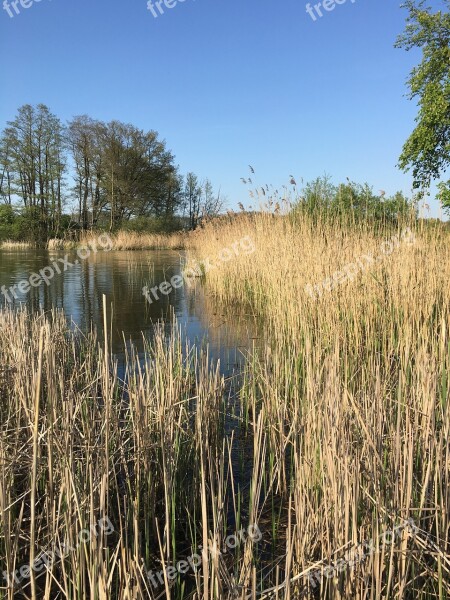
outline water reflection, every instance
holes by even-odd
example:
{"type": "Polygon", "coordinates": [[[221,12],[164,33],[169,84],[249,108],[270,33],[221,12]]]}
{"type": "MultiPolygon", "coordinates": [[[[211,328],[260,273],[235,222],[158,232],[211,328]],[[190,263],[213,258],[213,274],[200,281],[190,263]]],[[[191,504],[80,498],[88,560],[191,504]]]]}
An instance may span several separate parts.
{"type": "MultiPolygon", "coordinates": [[[[199,343],[205,339],[209,340],[212,357],[216,359],[220,358],[223,372],[227,375],[242,363],[242,349],[250,347],[257,328],[250,318],[223,314],[198,281],[174,290],[167,296],[160,294],[159,300],[148,303],[142,294],[143,285],[156,286],[176,275],[181,275],[183,255],[172,251],[99,252],[82,261],[78,260],[75,253],[68,255],[67,268],[64,272],[63,252],[40,250],[26,250],[10,251],[0,250],[0,287],[5,286],[7,290],[23,281],[28,281],[31,275],[59,260],[60,274],[56,273],[47,286],[44,282],[38,287],[31,287],[28,293],[22,293],[15,287],[16,300],[9,291],[12,307],[25,306],[29,311],[49,310],[55,307],[63,309],[68,318],[84,332],[94,326],[102,335],[103,323],[103,295],[107,296],[108,320],[112,323],[111,340],[113,353],[122,361],[124,354],[124,342],[134,344],[140,352],[143,348],[143,337],[152,337],[154,323],[163,318],[169,327],[175,316],[190,341],[199,343]]],[[[8,304],[5,294],[0,294],[0,307],[8,304]]]]}

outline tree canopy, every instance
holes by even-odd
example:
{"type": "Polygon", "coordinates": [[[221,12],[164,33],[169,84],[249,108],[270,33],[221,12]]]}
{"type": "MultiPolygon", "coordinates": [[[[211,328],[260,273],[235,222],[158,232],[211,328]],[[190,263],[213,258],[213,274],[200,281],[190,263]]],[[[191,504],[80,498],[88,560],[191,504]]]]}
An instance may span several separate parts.
{"type": "MultiPolygon", "coordinates": [[[[397,38],[396,46],[408,50],[418,48],[422,50],[422,61],[411,71],[408,81],[409,97],[418,101],[419,112],[416,118],[417,125],[405,144],[398,165],[405,171],[412,169],[414,179],[413,186],[422,194],[427,191],[432,181],[441,180],[438,186],[439,198],[446,209],[450,211],[450,180],[444,181],[450,164],[450,12],[439,11],[435,12],[425,4],[425,0],[406,0],[403,6],[408,10],[407,24],[404,33],[397,38]]],[[[450,0],[443,0],[444,6],[450,9],[450,0]]]]}
{"type": "Polygon", "coordinates": [[[208,179],[201,182],[195,174],[189,172],[185,179],[180,173],[174,157],[156,131],[144,131],[132,125],[115,120],[108,123],[96,120],[87,115],[76,116],[65,126],[44,104],[35,107],[28,105],[20,107],[14,120],[8,122],[0,137],[0,198],[9,208],[2,211],[0,217],[0,233],[12,232],[16,238],[32,238],[38,242],[44,242],[50,237],[60,236],[71,220],[63,217],[64,206],[70,205],[73,210],[75,226],[84,230],[99,227],[112,230],[135,223],[138,228],[157,223],[157,227],[186,226],[194,229],[203,216],[213,216],[220,210],[222,202],[220,195],[215,195],[208,179]]]}

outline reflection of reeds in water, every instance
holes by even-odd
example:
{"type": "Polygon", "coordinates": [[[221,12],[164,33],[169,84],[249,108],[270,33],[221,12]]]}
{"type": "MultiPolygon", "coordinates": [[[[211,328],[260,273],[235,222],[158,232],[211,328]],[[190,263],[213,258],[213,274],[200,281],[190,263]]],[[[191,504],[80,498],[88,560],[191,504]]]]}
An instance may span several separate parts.
{"type": "Polygon", "coordinates": [[[209,342],[216,348],[230,350],[230,356],[243,358],[256,345],[262,344],[262,324],[255,316],[236,306],[230,307],[225,304],[218,303],[214,295],[210,291],[207,285],[194,284],[186,286],[186,299],[190,313],[196,316],[201,324],[203,330],[207,332],[209,342]]]}
{"type": "Polygon", "coordinates": [[[127,252],[125,258],[125,262],[127,270],[127,276],[132,283],[141,282],[145,278],[149,277],[153,280],[155,271],[155,266],[154,261],[147,257],[147,258],[141,256],[136,261],[133,252],[127,252]]]}

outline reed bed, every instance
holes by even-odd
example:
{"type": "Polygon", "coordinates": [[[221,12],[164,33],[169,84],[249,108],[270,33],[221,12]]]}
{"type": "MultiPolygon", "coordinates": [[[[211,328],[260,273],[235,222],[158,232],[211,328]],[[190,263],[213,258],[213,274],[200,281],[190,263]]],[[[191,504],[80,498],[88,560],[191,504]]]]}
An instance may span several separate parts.
{"type": "Polygon", "coordinates": [[[189,237],[188,260],[212,259],[217,267],[206,272],[206,287],[225,314],[250,313],[259,318],[263,337],[248,352],[244,372],[232,384],[220,375],[220,365],[210,361],[207,348],[185,345],[177,326],[159,325],[143,356],[130,349],[124,379],[120,379],[107,340],[70,329],[61,313],[32,314],[0,311],[0,514],[0,561],[10,584],[0,583],[0,598],[65,599],[226,599],[443,599],[450,596],[449,518],[450,510],[449,380],[450,368],[450,237],[445,229],[417,230],[414,243],[400,243],[393,253],[381,256],[381,243],[402,231],[387,226],[375,233],[367,224],[349,227],[324,219],[258,214],[213,221],[189,237]],[[354,278],[315,298],[305,290],[368,252],[381,258],[354,278]],[[31,564],[41,550],[69,545],[62,557],[17,583],[10,577],[17,569],[31,564]],[[256,251],[216,262],[222,250],[245,237],[251,237],[256,251]],[[196,555],[200,558],[197,567],[165,574],[154,587],[151,575],[196,555]],[[110,520],[115,532],[100,531],[79,545],[79,533],[102,520],[110,520]],[[230,549],[229,535],[257,525],[263,539],[244,536],[230,549]],[[381,544],[382,536],[396,528],[395,540],[381,544]],[[361,544],[373,540],[372,550],[361,555],[361,544]]]}
{"type": "Polygon", "coordinates": [[[28,242],[23,242],[7,240],[3,240],[5,241],[0,241],[0,249],[5,250],[11,250],[20,249],[18,250],[26,249],[32,247],[32,246],[33,245],[28,242]]]}
{"type": "Polygon", "coordinates": [[[2,427],[0,441],[0,556],[4,577],[0,587],[0,598],[56,598],[155,598],[162,593],[168,597],[187,597],[186,587],[191,587],[191,593],[208,597],[208,586],[220,586],[211,557],[203,557],[203,571],[211,575],[203,579],[193,573],[175,583],[156,579],[160,589],[152,584],[148,574],[197,551],[201,541],[208,547],[211,516],[215,510],[216,540],[227,528],[227,514],[213,501],[224,496],[230,467],[228,446],[222,447],[221,432],[225,385],[218,366],[211,368],[208,352],[184,346],[177,328],[156,327],[153,343],[146,346],[145,356],[138,358],[133,349],[128,352],[125,381],[118,379],[116,362],[111,358],[107,339],[100,341],[93,332],[88,337],[70,329],[61,313],[31,315],[7,310],[0,312],[0,354],[2,358],[0,408],[2,427]],[[214,488],[217,497],[206,496],[206,485],[214,488]],[[38,570],[26,568],[38,558],[38,570]],[[100,522],[109,524],[107,529],[94,526],[100,522]],[[54,558],[42,562],[43,553],[54,558]]]}
{"type": "Polygon", "coordinates": [[[264,214],[254,217],[243,216],[218,224],[210,223],[193,241],[196,257],[215,257],[233,240],[250,235],[257,250],[251,256],[240,256],[207,273],[207,285],[218,301],[236,311],[242,307],[264,317],[265,347],[249,356],[247,378],[240,395],[252,421],[259,417],[268,458],[266,477],[274,481],[275,507],[287,510],[287,540],[277,585],[269,597],[372,598],[446,598],[450,596],[450,455],[449,451],[450,301],[450,235],[443,226],[414,230],[414,243],[401,243],[391,254],[382,254],[383,242],[402,232],[405,226],[387,227],[376,233],[366,224],[348,227],[324,219],[302,216],[291,218],[264,214]],[[372,553],[353,568],[343,565],[340,571],[323,569],[365,540],[373,540],[407,519],[414,519],[416,538],[405,530],[395,546],[372,553]],[[313,297],[306,286],[319,283],[362,255],[371,254],[379,259],[353,279],[313,297]],[[312,568],[322,571],[322,577],[310,578],[312,568]]]}
{"type": "MultiPolygon", "coordinates": [[[[186,242],[187,234],[182,232],[170,234],[150,234],[122,231],[112,234],[108,234],[112,241],[114,250],[180,250],[185,248],[186,242]]],[[[76,248],[82,246],[89,246],[96,242],[100,234],[97,232],[90,232],[82,234],[79,240],[67,240],[51,239],[48,243],[48,248],[52,250],[76,248]]]]}

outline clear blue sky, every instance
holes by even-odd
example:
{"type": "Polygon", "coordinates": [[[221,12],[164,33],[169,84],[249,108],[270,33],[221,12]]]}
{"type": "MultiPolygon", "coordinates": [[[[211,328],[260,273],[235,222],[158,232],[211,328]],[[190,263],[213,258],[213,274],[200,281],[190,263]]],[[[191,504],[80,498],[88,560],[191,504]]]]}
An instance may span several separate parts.
{"type": "MultiPolygon", "coordinates": [[[[182,172],[193,171],[202,178],[207,177],[226,194],[231,208],[239,201],[249,205],[248,193],[239,178],[248,174],[248,164],[255,166],[257,183],[287,184],[289,174],[307,180],[327,172],[337,182],[349,178],[392,193],[398,189],[410,191],[411,177],[400,173],[395,166],[403,144],[413,127],[417,107],[405,97],[405,81],[412,66],[419,61],[420,53],[393,49],[396,36],[404,30],[405,14],[397,0],[349,0],[314,21],[306,12],[305,0],[184,0],[155,19],[144,0],[37,0],[12,18],[0,8],[0,47],[2,54],[2,92],[0,96],[0,127],[14,117],[17,108],[24,103],[46,103],[63,121],[83,113],[102,120],[119,119],[146,129],[155,129],[165,138],[182,172]]],[[[432,215],[438,216],[437,202],[432,201],[432,215]]],[[[432,0],[433,7],[440,7],[440,0],[432,0]]]]}

